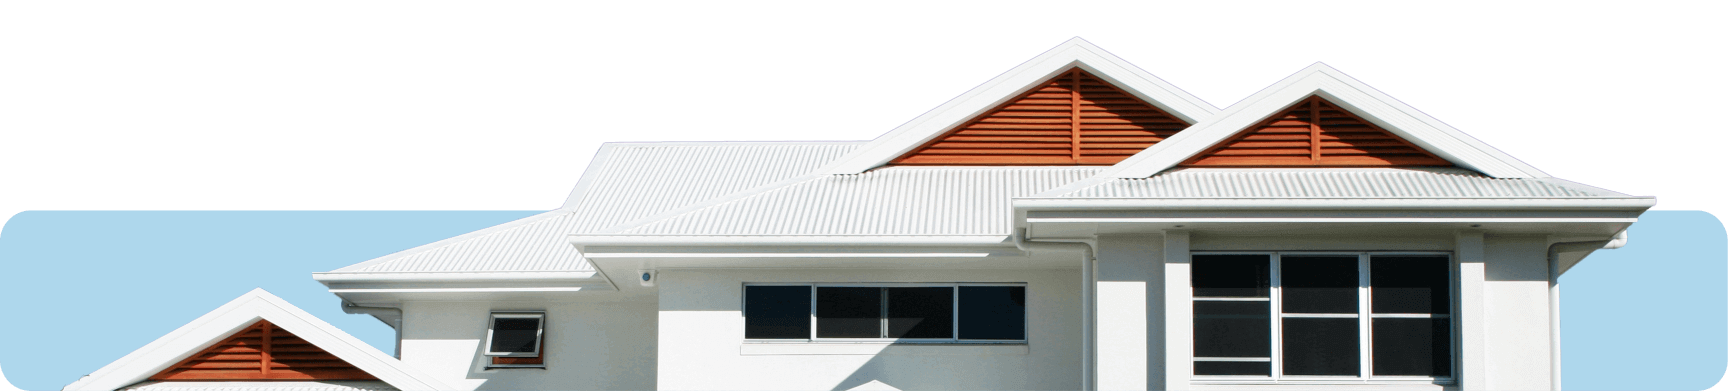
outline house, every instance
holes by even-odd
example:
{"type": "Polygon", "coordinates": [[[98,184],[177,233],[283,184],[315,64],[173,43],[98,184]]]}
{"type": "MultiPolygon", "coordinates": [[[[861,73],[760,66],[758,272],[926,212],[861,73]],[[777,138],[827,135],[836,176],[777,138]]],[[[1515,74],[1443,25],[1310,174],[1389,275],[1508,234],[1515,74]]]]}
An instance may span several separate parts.
{"type": "Polygon", "coordinates": [[[313,276],[342,300],[346,312],[373,316],[396,329],[398,357],[313,339],[306,334],[343,335],[311,319],[278,322],[279,316],[208,315],[67,389],[221,388],[223,384],[136,383],[163,376],[235,336],[279,325],[383,383],[336,385],[354,388],[489,390],[675,389],[1559,389],[1558,276],[1594,250],[1625,244],[1625,231],[1654,201],[1551,177],[1322,63],[1310,66],[1222,111],[1082,40],[1074,38],[874,140],[859,142],[612,143],[600,149],[562,208],[313,276]]]}

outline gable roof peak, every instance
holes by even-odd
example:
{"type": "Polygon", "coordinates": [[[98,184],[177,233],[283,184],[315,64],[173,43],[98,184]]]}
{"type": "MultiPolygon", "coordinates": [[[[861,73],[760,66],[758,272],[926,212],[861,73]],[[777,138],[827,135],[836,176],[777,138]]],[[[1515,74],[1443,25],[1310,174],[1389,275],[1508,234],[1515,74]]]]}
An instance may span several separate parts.
{"type": "Polygon", "coordinates": [[[1211,116],[1218,111],[1215,107],[1079,37],[1074,37],[896,128],[817,172],[828,174],[855,174],[884,165],[986,112],[1039,86],[1041,82],[1075,68],[1079,68],[1119,88],[1123,91],[1187,123],[1194,123],[1211,116]]]}
{"type": "Polygon", "coordinates": [[[1241,132],[1311,97],[1319,97],[1424,151],[1458,166],[1498,178],[1543,178],[1547,174],[1367,85],[1322,62],[1316,62],[1246,98],[1188,129],[1133,156],[1099,175],[1100,178],[1145,178],[1176,166],[1230,139],[1241,132]]]}
{"type": "Polygon", "coordinates": [[[90,390],[114,390],[143,381],[225,340],[229,337],[262,320],[314,346],[399,390],[412,391],[451,388],[425,374],[407,366],[348,334],[260,288],[256,288],[107,365],[62,389],[67,391],[90,390]]]}

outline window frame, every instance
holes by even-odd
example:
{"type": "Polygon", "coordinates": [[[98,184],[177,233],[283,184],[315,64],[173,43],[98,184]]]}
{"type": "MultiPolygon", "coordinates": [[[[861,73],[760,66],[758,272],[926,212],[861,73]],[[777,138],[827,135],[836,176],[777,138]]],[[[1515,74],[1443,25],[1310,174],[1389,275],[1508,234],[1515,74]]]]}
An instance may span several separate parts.
{"type": "MultiPolygon", "coordinates": [[[[960,339],[960,287],[1017,287],[1026,288],[1029,284],[1022,282],[966,282],[944,283],[908,282],[828,282],[820,283],[798,282],[767,282],[763,283],[745,282],[740,288],[740,320],[744,319],[748,298],[744,293],[749,286],[805,286],[810,288],[809,338],[763,339],[742,338],[745,343],[758,344],[868,344],[872,343],[927,344],[1027,344],[1030,339],[1030,306],[1028,305],[1022,317],[1023,338],[1014,340],[982,339],[960,339]],[[952,324],[949,338],[818,338],[817,309],[817,289],[825,287],[884,288],[950,287],[952,324]]],[[[886,330],[886,322],[881,327],[886,330]]]]}
{"type": "MultiPolygon", "coordinates": [[[[488,357],[542,358],[545,339],[546,320],[545,311],[491,311],[488,318],[486,336],[482,350],[482,355],[488,357]],[[538,319],[533,352],[495,352],[491,350],[496,323],[499,318],[531,318],[538,319]]],[[[495,364],[492,366],[505,365],[530,365],[539,366],[534,364],[495,364]]]]}
{"type": "MultiPolygon", "coordinates": [[[[1195,255],[1268,255],[1269,290],[1266,299],[1269,308],[1270,376],[1226,375],[1201,375],[1189,373],[1191,382],[1198,384],[1411,384],[1454,384],[1460,365],[1458,312],[1460,292],[1457,259],[1452,252],[1442,251],[1190,251],[1190,263],[1195,255]],[[1285,314],[1282,307],[1282,263],[1284,255],[1307,256],[1356,256],[1358,277],[1357,298],[1357,320],[1359,365],[1357,376],[1284,375],[1282,366],[1283,334],[1283,319],[1288,318],[1342,318],[1331,314],[1285,314]],[[1371,261],[1374,256],[1445,256],[1447,264],[1448,314],[1373,314],[1372,309],[1371,261]],[[1446,376],[1377,376],[1373,374],[1372,320],[1378,318],[1447,318],[1449,372],[1446,376]]],[[[1216,362],[1242,361],[1263,362],[1253,358],[1197,357],[1189,349],[1189,362],[1216,362]]],[[[1185,305],[1192,307],[1198,301],[1263,301],[1258,298],[1194,298],[1190,284],[1190,295],[1185,305]]],[[[1188,338],[1191,345],[1194,337],[1191,328],[1188,338]]]]}

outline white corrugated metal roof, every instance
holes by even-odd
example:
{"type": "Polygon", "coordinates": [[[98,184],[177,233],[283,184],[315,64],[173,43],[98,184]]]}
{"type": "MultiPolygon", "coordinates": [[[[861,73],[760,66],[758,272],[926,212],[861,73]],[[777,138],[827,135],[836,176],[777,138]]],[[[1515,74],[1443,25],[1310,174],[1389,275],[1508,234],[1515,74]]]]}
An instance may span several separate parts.
{"type": "Polygon", "coordinates": [[[1492,178],[1469,170],[1448,168],[1302,168],[1290,169],[1268,168],[1188,168],[1168,171],[1147,178],[1117,179],[1058,195],[1047,195],[1056,198],[1545,198],[1628,197],[1624,194],[1553,178],[1492,178]]]}
{"type": "Polygon", "coordinates": [[[1010,229],[1011,199],[1035,194],[1089,177],[1101,171],[1101,167],[887,167],[853,175],[822,175],[737,199],[677,214],[632,227],[623,227],[607,231],[625,235],[1007,235],[1010,229]]]}
{"type": "Polygon", "coordinates": [[[122,388],[117,391],[397,391],[398,389],[382,381],[146,381],[122,388]]]}
{"type": "Polygon", "coordinates": [[[592,266],[567,242],[567,234],[590,232],[712,198],[785,180],[812,171],[859,146],[861,142],[717,142],[709,143],[615,143],[604,146],[563,208],[389,255],[333,271],[337,273],[441,272],[592,271],[592,266]]]}

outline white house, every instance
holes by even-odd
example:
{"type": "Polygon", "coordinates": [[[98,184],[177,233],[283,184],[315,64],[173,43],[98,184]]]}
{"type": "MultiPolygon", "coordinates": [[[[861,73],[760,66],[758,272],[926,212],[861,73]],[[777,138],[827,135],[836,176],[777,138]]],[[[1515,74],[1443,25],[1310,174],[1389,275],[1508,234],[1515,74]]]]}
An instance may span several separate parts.
{"type": "MultiPolygon", "coordinates": [[[[274,322],[379,381],[336,385],[375,389],[527,390],[650,389],[1559,389],[1558,276],[1596,249],[1620,246],[1627,227],[1656,201],[1553,178],[1324,64],[1314,64],[1222,111],[1076,37],[874,140],[859,142],[612,143],[601,148],[562,208],[313,276],[343,300],[347,312],[374,316],[397,330],[398,358],[388,358],[313,319],[274,322]],[[336,335],[323,343],[307,333],[336,335]]],[[[260,318],[212,313],[67,389],[223,388],[233,383],[177,383],[166,374],[204,357],[260,318]]],[[[307,389],[307,384],[265,383],[252,376],[248,386],[307,389]]]]}

